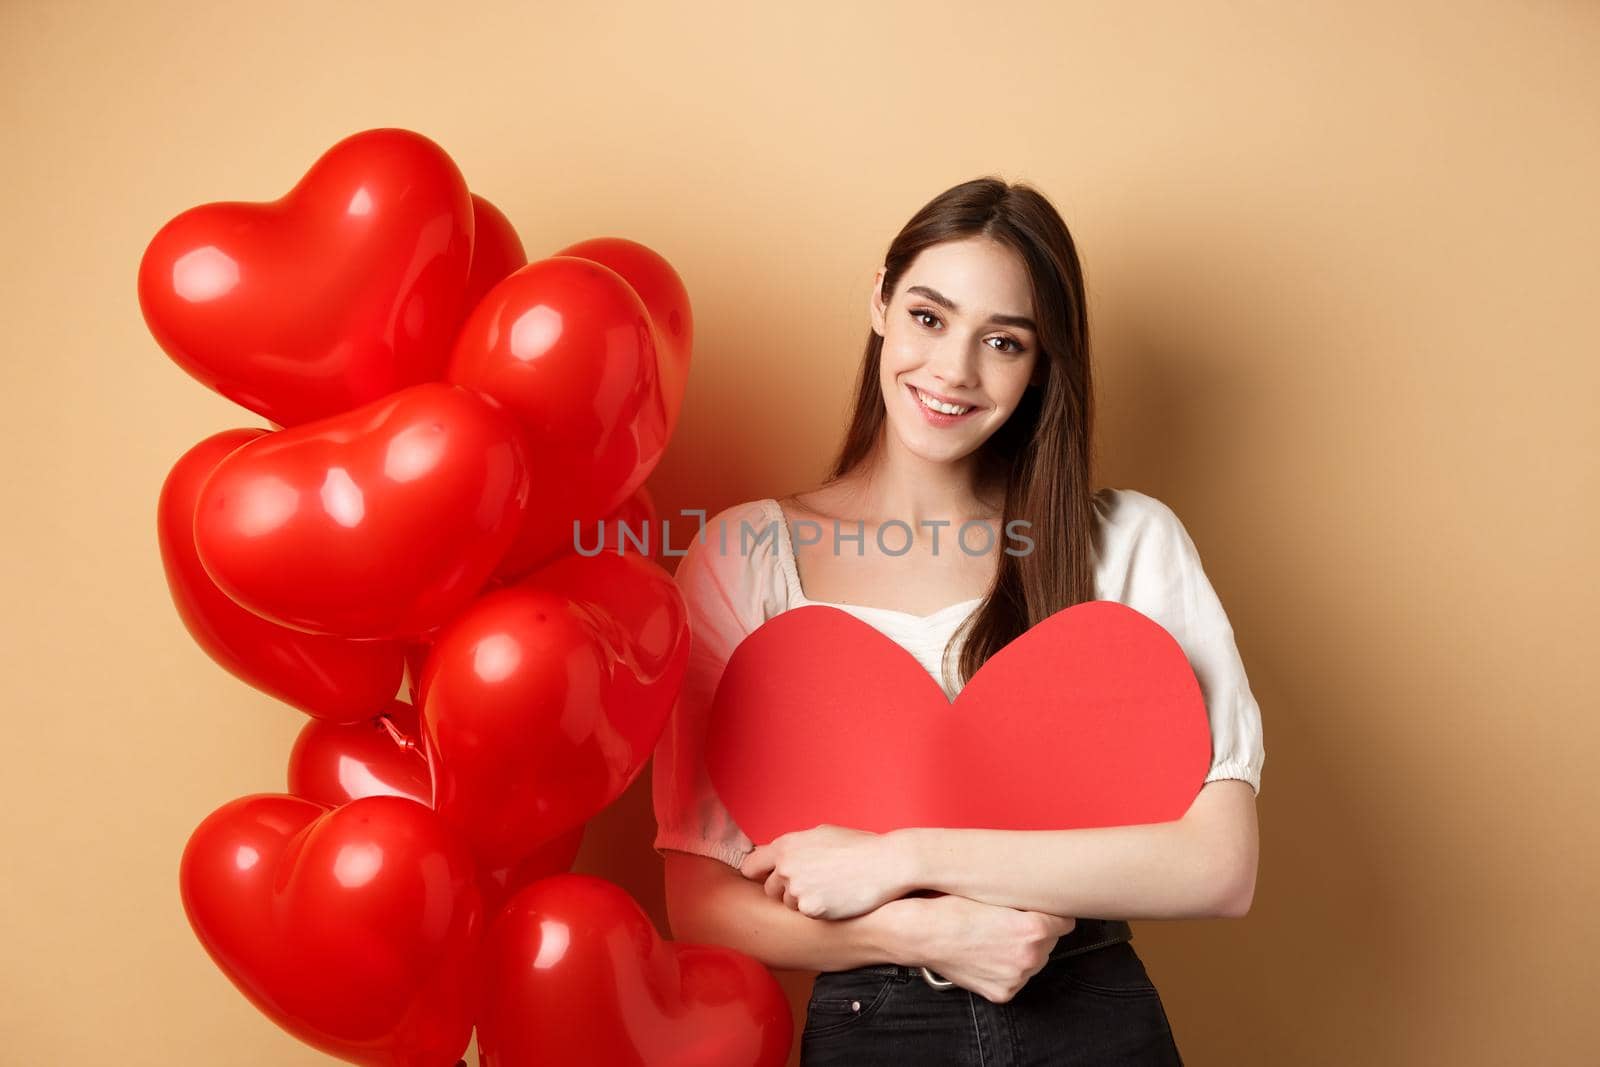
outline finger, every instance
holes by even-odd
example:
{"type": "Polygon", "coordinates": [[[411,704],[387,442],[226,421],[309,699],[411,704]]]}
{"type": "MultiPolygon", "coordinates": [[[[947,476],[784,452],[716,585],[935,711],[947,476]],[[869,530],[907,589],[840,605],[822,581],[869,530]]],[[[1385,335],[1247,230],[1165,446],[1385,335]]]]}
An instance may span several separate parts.
{"type": "Polygon", "coordinates": [[[767,846],[757,846],[746,858],[739,868],[744,877],[754,879],[766,877],[773,870],[773,863],[770,850],[767,846]]]}

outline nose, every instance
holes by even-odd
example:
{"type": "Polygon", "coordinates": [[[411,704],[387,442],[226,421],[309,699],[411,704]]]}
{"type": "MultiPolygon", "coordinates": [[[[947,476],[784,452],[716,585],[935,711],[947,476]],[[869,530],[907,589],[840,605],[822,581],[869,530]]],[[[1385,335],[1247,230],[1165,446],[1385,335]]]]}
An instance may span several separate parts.
{"type": "Polygon", "coordinates": [[[940,383],[951,390],[967,389],[976,385],[978,377],[979,356],[974,346],[966,343],[964,339],[952,337],[935,346],[927,361],[928,372],[940,383]]]}

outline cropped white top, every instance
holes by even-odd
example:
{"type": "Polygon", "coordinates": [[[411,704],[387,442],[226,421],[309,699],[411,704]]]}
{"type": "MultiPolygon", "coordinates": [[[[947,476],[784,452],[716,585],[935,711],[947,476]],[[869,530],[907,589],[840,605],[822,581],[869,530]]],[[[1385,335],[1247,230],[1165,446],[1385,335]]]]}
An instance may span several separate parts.
{"type": "MultiPolygon", "coordinates": [[[[845,610],[885,634],[917,659],[953,701],[957,691],[946,682],[941,661],[958,628],[983,599],[959,602],[923,616],[882,608],[808,599],[801,588],[789,526],[776,499],[764,498],[729,507],[706,521],[705,538],[690,542],[674,576],[686,600],[691,634],[691,655],[680,698],[654,753],[652,795],[658,829],[653,844],[658,853],[668,848],[709,856],[738,867],[755,845],[734,822],[707,778],[702,754],[706,720],[722,671],[736,646],[766,620],[790,608],[819,603],[845,610]],[[775,523],[775,533],[754,537],[775,523]],[[727,529],[726,546],[715,531],[727,529]],[[742,538],[741,523],[753,533],[742,538]]],[[[1234,778],[1247,781],[1258,795],[1265,756],[1260,710],[1250,688],[1229,621],[1203,569],[1195,545],[1173,511],[1154,497],[1129,489],[1102,488],[1094,496],[1095,515],[1102,525],[1101,544],[1094,556],[1096,599],[1123,602],[1165,627],[1185,651],[1202,690],[1211,728],[1214,759],[1205,781],[1234,778]]]]}

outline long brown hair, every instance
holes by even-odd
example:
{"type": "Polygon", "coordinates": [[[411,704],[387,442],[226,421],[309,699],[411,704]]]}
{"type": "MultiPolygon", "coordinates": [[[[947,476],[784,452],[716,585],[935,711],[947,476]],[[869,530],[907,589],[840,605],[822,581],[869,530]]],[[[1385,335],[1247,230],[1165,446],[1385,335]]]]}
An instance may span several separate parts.
{"type": "MultiPolygon", "coordinates": [[[[959,666],[963,685],[991,655],[1051,613],[1095,597],[1091,546],[1097,533],[1093,504],[1093,399],[1089,331],[1082,271],[1072,237],[1057,211],[1043,195],[1024,183],[1009,184],[991,175],[958,184],[924,205],[896,235],[886,254],[881,299],[888,304],[902,275],[923,249],[947,241],[983,236],[1014,249],[1030,274],[1043,381],[1028,387],[1017,409],[980,449],[979,468],[1003,477],[1006,488],[996,549],[1000,557],[994,582],[978,609],[967,619],[959,666]],[[1026,554],[1008,554],[1013,519],[1029,523],[1020,530],[1034,542],[1026,554]]],[[[869,329],[849,427],[827,479],[830,483],[853,470],[870,455],[887,422],[879,375],[883,337],[869,329]]]]}

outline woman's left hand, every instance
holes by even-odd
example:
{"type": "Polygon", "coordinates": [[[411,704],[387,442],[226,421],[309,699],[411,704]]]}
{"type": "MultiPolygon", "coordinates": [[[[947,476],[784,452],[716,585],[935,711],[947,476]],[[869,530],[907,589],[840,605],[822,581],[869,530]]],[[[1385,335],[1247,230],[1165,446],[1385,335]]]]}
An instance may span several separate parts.
{"type": "Polygon", "coordinates": [[[757,845],[740,867],[740,873],[752,880],[765,880],[765,893],[810,917],[837,920],[862,915],[917,888],[911,881],[910,861],[901,837],[823,823],[811,829],[782,834],[767,845],[757,845]]]}

